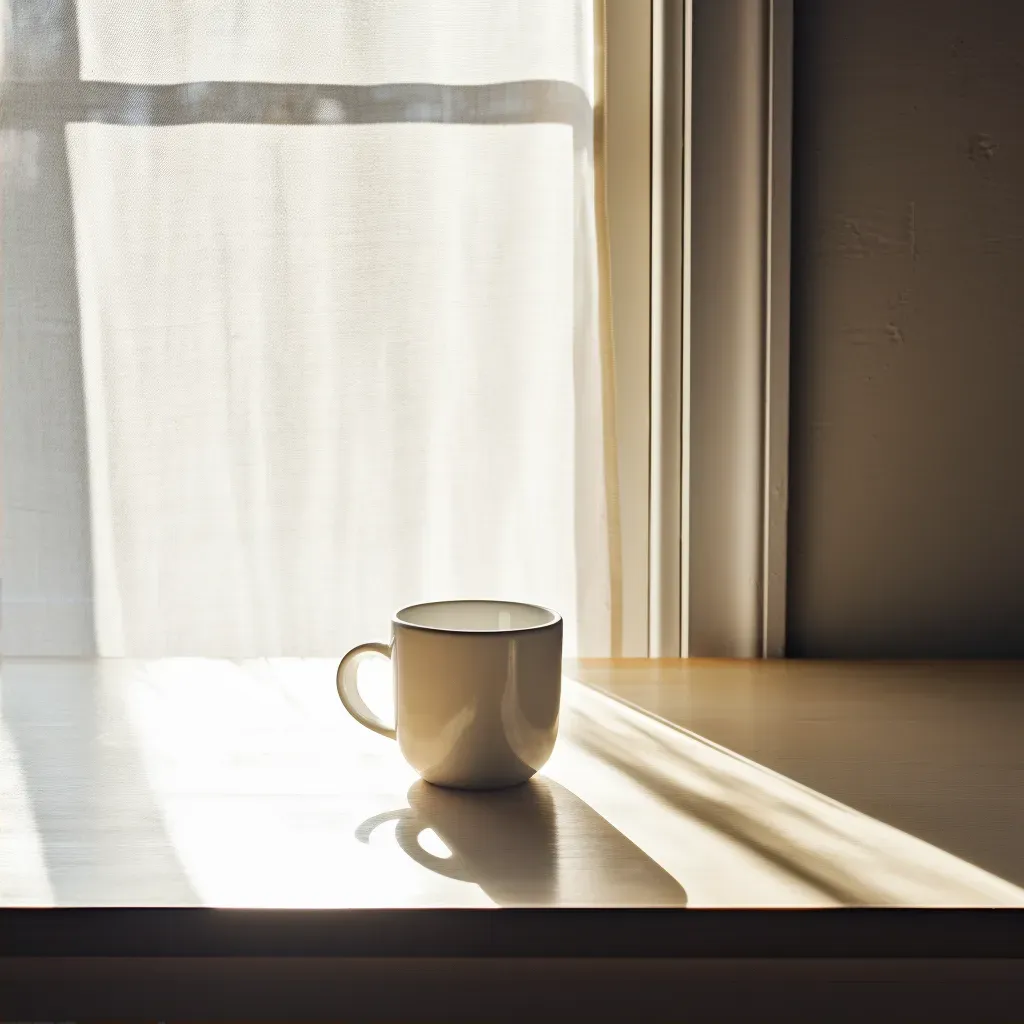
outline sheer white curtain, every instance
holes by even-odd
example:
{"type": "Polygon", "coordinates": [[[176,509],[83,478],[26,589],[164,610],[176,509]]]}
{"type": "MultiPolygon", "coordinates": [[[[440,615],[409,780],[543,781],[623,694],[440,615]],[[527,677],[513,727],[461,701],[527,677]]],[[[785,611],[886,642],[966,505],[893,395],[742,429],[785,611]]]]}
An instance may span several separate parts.
{"type": "Polygon", "coordinates": [[[333,656],[358,641],[385,635],[390,612],[409,601],[472,595],[525,599],[555,607],[567,618],[566,653],[607,654],[612,640],[612,521],[599,307],[594,189],[594,14],[589,0],[69,0],[7,2],[3,95],[3,647],[6,654],[333,656]]]}

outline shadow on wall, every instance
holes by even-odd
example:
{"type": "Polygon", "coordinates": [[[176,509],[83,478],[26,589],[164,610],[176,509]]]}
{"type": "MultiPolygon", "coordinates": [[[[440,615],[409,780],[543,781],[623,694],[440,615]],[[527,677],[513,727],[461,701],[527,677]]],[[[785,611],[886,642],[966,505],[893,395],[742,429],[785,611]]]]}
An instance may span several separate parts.
{"type": "Polygon", "coordinates": [[[1024,124],[1020,116],[1024,74],[1019,42],[1024,34],[1024,5],[1003,0],[859,0],[855,3],[797,0],[794,15],[793,263],[787,608],[787,651],[790,657],[861,659],[1008,659],[1024,657],[1024,546],[1019,542],[1024,511],[1024,470],[1019,439],[1023,435],[1024,293],[1018,285],[1024,270],[1024,124]]]}
{"type": "MultiPolygon", "coordinates": [[[[8,655],[88,655],[95,652],[88,462],[75,248],[67,149],[63,124],[12,125],[4,115],[2,143],[2,304],[0,370],[2,509],[0,516],[0,563],[3,573],[3,652],[8,655]]],[[[4,82],[73,83],[79,79],[79,53],[75,7],[73,0],[11,0],[5,33],[4,82]]]]}

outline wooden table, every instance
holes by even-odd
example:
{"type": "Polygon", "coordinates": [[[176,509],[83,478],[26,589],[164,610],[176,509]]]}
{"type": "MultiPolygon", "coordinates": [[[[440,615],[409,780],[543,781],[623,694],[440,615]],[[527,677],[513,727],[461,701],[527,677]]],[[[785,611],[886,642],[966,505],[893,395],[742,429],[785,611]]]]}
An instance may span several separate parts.
{"type": "MultiPolygon", "coordinates": [[[[1022,767],[1020,666],[854,666],[781,663],[584,662],[567,667],[559,745],[542,775],[529,785],[493,795],[445,792],[418,782],[393,743],[360,727],[344,713],[333,690],[334,663],[320,660],[237,662],[196,659],[135,661],[7,659],[0,684],[0,1016],[82,1016],[59,992],[101,990],[98,1014],[147,1013],[164,977],[167,999],[186,990],[150,957],[228,961],[262,964],[264,981],[289,957],[288,970],[325,959],[325,984],[344,975],[336,959],[364,963],[357,977],[378,978],[383,960],[514,958],[520,969],[533,957],[644,957],[676,962],[665,978],[679,980],[679,957],[842,956],[965,954],[990,958],[1024,954],[1020,917],[980,910],[955,916],[885,911],[800,914],[800,907],[1008,908],[1024,906],[1023,872],[986,870],[941,843],[912,834],[870,799],[872,777],[889,736],[890,792],[899,786],[899,735],[906,750],[933,751],[932,766],[941,778],[957,748],[946,720],[927,725],[930,692],[975,742],[975,761],[993,763],[990,807],[1009,815],[1007,846],[1020,850],[1022,767]],[[872,815],[812,788],[815,766],[872,815]],[[985,744],[963,708],[990,715],[994,692],[1001,712],[985,744]],[[844,774],[830,767],[829,750],[862,750],[844,774]],[[799,746],[807,721],[818,722],[819,758],[799,746]],[[958,671],[974,682],[975,697],[951,697],[958,671]],[[59,975],[44,1008],[23,1001],[59,975]],[[120,971],[124,1003],[110,1002],[110,970],[120,971]],[[500,914],[465,914],[466,908],[511,908],[500,914]],[[796,774],[798,782],[750,756],[796,774]]],[[[367,678],[368,698],[386,703],[386,679],[367,678]]],[[[240,992],[254,993],[251,973],[237,978],[240,992]]]]}

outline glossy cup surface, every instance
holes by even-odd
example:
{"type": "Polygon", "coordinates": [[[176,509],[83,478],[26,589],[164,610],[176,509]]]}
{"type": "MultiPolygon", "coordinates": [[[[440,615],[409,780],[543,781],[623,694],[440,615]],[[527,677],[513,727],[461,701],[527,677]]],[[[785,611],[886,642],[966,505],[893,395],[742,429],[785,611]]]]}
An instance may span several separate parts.
{"type": "Polygon", "coordinates": [[[538,606],[500,601],[452,601],[409,606],[396,613],[392,621],[392,653],[398,745],[406,759],[426,781],[443,786],[480,789],[497,788],[524,782],[540,769],[551,754],[557,734],[561,676],[562,620],[558,615],[538,606]]]}

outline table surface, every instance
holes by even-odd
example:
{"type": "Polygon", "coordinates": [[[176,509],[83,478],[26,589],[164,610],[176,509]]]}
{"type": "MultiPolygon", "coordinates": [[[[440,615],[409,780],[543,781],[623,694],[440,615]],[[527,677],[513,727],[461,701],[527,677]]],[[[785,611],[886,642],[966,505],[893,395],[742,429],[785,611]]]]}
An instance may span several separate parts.
{"type": "MultiPolygon", "coordinates": [[[[1022,841],[1022,666],[702,662],[582,662],[567,667],[559,743],[543,773],[526,786],[490,794],[449,792],[418,782],[391,741],[365,730],[344,714],[333,689],[334,662],[311,660],[239,662],[197,659],[155,661],[6,659],[0,677],[0,903],[1,907],[533,908],[1006,907],[1024,905],[1022,841]]],[[[368,699],[386,703],[387,681],[365,678],[368,699]]]]}
{"type": "Polygon", "coordinates": [[[1024,662],[890,662],[678,660],[622,663],[590,662],[577,667],[576,677],[619,696],[841,802],[1024,887],[1024,662]]]}

